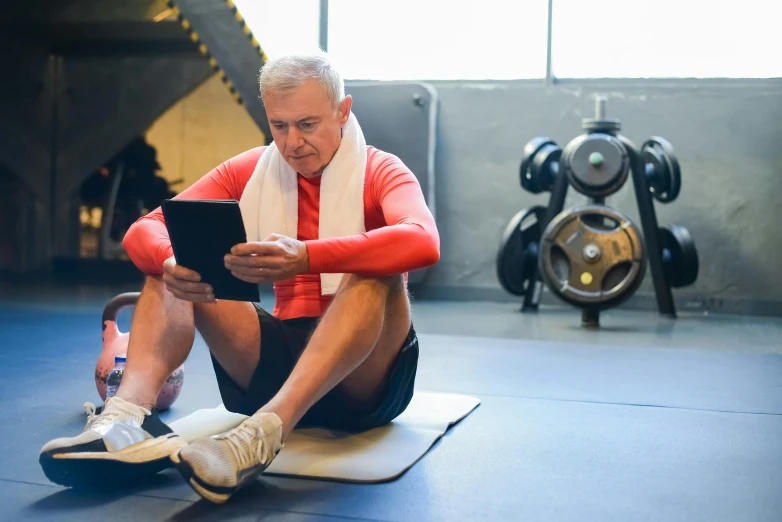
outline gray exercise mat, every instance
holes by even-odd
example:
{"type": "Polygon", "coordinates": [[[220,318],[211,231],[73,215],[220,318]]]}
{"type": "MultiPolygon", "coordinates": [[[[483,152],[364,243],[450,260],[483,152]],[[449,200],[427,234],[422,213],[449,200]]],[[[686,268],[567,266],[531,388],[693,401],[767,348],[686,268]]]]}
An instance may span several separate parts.
{"type": "MultiPolygon", "coordinates": [[[[279,454],[264,474],[269,475],[315,478],[357,483],[373,483],[390,481],[399,477],[421,459],[449,428],[471,413],[480,403],[479,399],[469,396],[416,390],[411,402],[403,413],[390,424],[354,434],[322,429],[296,429],[289,437],[279,454]]],[[[215,408],[200,409],[171,423],[170,428],[188,442],[218,434],[236,427],[247,417],[240,414],[228,412],[222,404],[215,408]]]]}
{"type": "Polygon", "coordinates": [[[627,404],[737,412],[782,414],[782,355],[730,351],[624,346],[605,346],[510,339],[420,334],[422,358],[418,378],[429,389],[481,395],[486,394],[518,397],[627,404]]]}

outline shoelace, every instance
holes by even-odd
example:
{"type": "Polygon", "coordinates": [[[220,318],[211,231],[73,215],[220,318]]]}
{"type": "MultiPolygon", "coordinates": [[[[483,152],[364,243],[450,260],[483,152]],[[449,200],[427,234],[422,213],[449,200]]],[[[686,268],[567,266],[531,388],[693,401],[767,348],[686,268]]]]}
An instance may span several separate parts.
{"type": "Polygon", "coordinates": [[[87,422],[86,427],[89,428],[93,421],[97,418],[96,411],[97,409],[95,405],[89,402],[85,402],[83,406],[83,410],[87,415],[87,422]]]}
{"type": "MultiPolygon", "coordinates": [[[[108,423],[116,420],[120,417],[121,413],[120,411],[114,411],[106,412],[105,410],[100,414],[96,414],[97,409],[95,405],[87,401],[83,406],[84,411],[88,416],[85,430],[92,428],[97,428],[108,423]]],[[[130,415],[130,416],[134,417],[136,416],[130,415]]]]}
{"type": "Polygon", "coordinates": [[[261,464],[266,464],[266,459],[263,452],[264,442],[263,437],[264,433],[260,425],[249,418],[239,426],[226,434],[223,438],[229,442],[229,446],[240,468],[243,468],[252,462],[253,457],[257,457],[261,464]]]}
{"type": "Polygon", "coordinates": [[[84,411],[87,415],[87,422],[85,427],[85,431],[94,425],[97,427],[105,423],[108,418],[114,418],[118,416],[118,412],[113,412],[98,414],[96,413],[97,409],[95,405],[87,401],[83,406],[84,411]]]}

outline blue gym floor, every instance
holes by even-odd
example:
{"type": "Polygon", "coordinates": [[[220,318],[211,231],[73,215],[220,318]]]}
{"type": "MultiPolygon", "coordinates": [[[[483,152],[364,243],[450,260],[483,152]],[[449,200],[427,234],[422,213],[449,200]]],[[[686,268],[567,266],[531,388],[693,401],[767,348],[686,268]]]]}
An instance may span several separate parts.
{"type": "MultiPolygon", "coordinates": [[[[4,461],[0,471],[0,520],[245,520],[327,522],[338,521],[496,521],[777,521],[782,519],[782,319],[684,315],[674,322],[652,312],[614,311],[604,314],[600,332],[580,329],[579,314],[573,309],[546,308],[533,315],[520,315],[515,304],[415,301],[415,322],[422,341],[418,388],[471,394],[481,398],[482,406],[448,432],[424,458],[398,480],[386,484],[366,485],[264,477],[221,507],[202,501],[171,469],[127,490],[85,494],[48,483],[37,463],[38,449],[51,438],[78,433],[86,420],[81,407],[86,400],[100,405],[92,377],[101,339],[100,313],[107,299],[122,289],[0,287],[0,403],[5,414],[0,440],[4,461]]],[[[171,421],[198,408],[218,405],[219,397],[205,345],[199,338],[187,363],[183,393],[167,417],[171,421]]],[[[126,330],[130,320],[126,312],[119,323],[126,330]]]]}

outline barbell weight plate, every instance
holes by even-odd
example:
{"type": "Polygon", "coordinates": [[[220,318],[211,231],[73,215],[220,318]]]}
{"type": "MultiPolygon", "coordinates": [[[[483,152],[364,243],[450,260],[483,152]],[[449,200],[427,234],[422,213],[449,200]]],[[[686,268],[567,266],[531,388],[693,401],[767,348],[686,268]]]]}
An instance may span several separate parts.
{"type": "Polygon", "coordinates": [[[673,201],[678,197],[681,187],[681,173],[679,163],[671,144],[663,138],[654,136],[643,144],[641,151],[646,165],[647,178],[649,182],[649,186],[654,198],[662,203],[668,203],[673,201]]]}
{"type": "Polygon", "coordinates": [[[591,197],[603,197],[617,192],[624,185],[629,173],[629,157],[623,144],[616,137],[606,134],[594,133],[579,136],[568,144],[561,158],[561,162],[573,187],[579,192],[591,197]]]}
{"type": "Polygon", "coordinates": [[[692,236],[685,227],[677,225],[670,225],[660,228],[660,240],[664,255],[664,270],[670,285],[675,288],[685,287],[694,283],[697,279],[699,268],[699,260],[696,247],[692,236]]]}
{"type": "Polygon", "coordinates": [[[649,185],[649,189],[652,194],[661,193],[665,192],[664,180],[671,179],[666,171],[668,166],[663,156],[660,148],[649,144],[642,149],[643,159],[645,166],[645,172],[649,185]]]}
{"type": "Polygon", "coordinates": [[[528,171],[531,175],[529,177],[530,184],[534,184],[535,193],[552,190],[555,178],[559,170],[559,163],[562,151],[556,144],[549,143],[543,146],[533,157],[531,166],[528,171]]]}
{"type": "Polygon", "coordinates": [[[621,123],[619,119],[606,119],[584,118],[582,121],[582,128],[589,132],[619,132],[621,129],[621,123]]]}
{"type": "Polygon", "coordinates": [[[523,189],[535,194],[539,193],[543,191],[539,186],[537,179],[533,179],[533,174],[531,170],[533,159],[539,150],[548,145],[557,145],[554,141],[547,137],[536,137],[529,141],[524,147],[519,171],[520,179],[520,183],[523,189]]]}
{"type": "Polygon", "coordinates": [[[513,295],[519,296],[524,295],[537,263],[538,243],[540,239],[541,227],[546,214],[546,208],[541,206],[535,206],[519,212],[510,220],[503,233],[496,259],[496,267],[498,279],[503,289],[513,295]]]}
{"type": "Polygon", "coordinates": [[[589,205],[564,211],[555,217],[542,233],[539,251],[539,268],[542,278],[553,294],[568,303],[581,308],[602,309],[616,306],[631,296],[641,283],[646,269],[646,259],[642,237],[637,227],[622,213],[602,206],[589,205]]]}

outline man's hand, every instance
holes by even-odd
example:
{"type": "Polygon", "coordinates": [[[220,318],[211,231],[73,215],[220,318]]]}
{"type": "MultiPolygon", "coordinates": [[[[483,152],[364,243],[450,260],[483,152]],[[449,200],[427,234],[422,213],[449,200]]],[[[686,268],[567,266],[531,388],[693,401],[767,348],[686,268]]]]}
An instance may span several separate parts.
{"type": "Polygon", "coordinates": [[[232,273],[236,277],[246,282],[259,283],[271,282],[288,279],[296,275],[306,273],[309,268],[309,258],[307,249],[304,242],[288,237],[276,234],[272,234],[263,241],[240,244],[233,247],[230,254],[225,256],[225,265],[232,273]]]}
{"type": "Polygon", "coordinates": [[[214,302],[213,290],[210,285],[200,282],[201,278],[198,273],[177,264],[174,255],[165,261],[163,265],[163,279],[168,290],[176,297],[182,300],[194,302],[214,302]]]}

